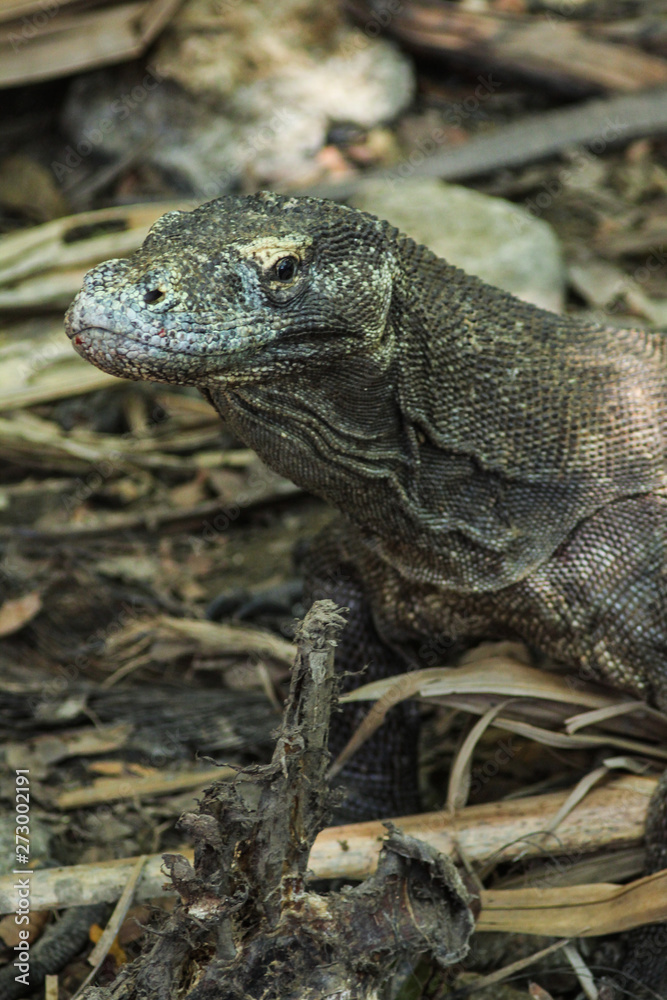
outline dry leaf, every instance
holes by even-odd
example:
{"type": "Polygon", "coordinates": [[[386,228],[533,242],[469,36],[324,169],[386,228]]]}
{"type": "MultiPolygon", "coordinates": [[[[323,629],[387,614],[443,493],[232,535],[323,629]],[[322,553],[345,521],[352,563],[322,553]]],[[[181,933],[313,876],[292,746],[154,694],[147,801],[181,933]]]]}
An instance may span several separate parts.
{"type": "Polygon", "coordinates": [[[18,631],[38,614],[42,606],[41,596],[36,590],[20,598],[6,601],[0,608],[0,636],[10,635],[18,631]]]}

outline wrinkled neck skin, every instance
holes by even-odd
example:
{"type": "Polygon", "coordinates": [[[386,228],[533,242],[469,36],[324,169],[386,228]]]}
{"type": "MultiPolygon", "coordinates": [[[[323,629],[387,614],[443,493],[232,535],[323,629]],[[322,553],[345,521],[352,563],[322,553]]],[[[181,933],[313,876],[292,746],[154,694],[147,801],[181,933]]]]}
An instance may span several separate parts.
{"type": "Polygon", "coordinates": [[[581,326],[520,301],[461,272],[408,240],[396,244],[397,267],[383,336],[362,350],[331,362],[276,371],[270,380],[231,386],[211,384],[205,393],[237,432],[273,468],[342,511],[359,529],[366,545],[409,580],[460,593],[494,591],[525,578],[544,563],[582,520],[621,497],[666,488],[660,438],[665,388],[663,351],[647,354],[645,331],[620,331],[613,338],[601,328],[581,326]],[[617,444],[619,425],[626,440],[622,449],[617,444]]]}
{"type": "MultiPolygon", "coordinates": [[[[311,366],[278,373],[271,381],[230,386],[212,384],[202,391],[242,440],[255,449],[268,466],[342,511],[360,530],[365,544],[409,579],[463,592],[498,588],[507,527],[503,524],[503,538],[497,541],[489,530],[487,511],[496,501],[497,488],[490,476],[466,455],[449,454],[428,440],[420,419],[414,417],[415,399],[440,391],[438,375],[419,385],[413,384],[406,359],[418,352],[427,370],[431,342],[441,334],[427,319],[421,304],[433,296],[432,275],[413,267],[399,269],[381,343],[325,367],[311,366]],[[477,491],[470,504],[482,498],[484,511],[471,510],[464,520],[448,510],[448,491],[473,490],[473,480],[477,491]],[[443,463],[448,467],[444,476],[439,475],[443,463]],[[471,560],[479,569],[469,573],[471,560]],[[489,541],[500,550],[489,552],[489,541]]],[[[437,260],[444,281],[453,268],[437,260]]],[[[416,249],[434,261],[433,254],[416,249]]]]}
{"type": "Polygon", "coordinates": [[[290,371],[281,371],[270,382],[248,382],[231,387],[214,385],[202,391],[234,430],[273,469],[341,510],[360,526],[375,527],[380,507],[401,497],[414,469],[414,448],[400,408],[395,361],[386,343],[394,340],[393,331],[388,331],[384,350],[372,354],[360,353],[346,359],[339,359],[330,367],[295,367],[290,371]]]}
{"type": "Polygon", "coordinates": [[[335,506],[357,525],[368,549],[409,579],[461,593],[497,590],[523,579],[546,561],[585,518],[623,497],[667,490],[667,343],[662,336],[635,330],[610,331],[546,313],[461,272],[378,219],[323,202],[261,194],[247,199],[225,198],[188,213],[169,213],[156,223],[140,251],[127,261],[109,261],[92,270],[67,315],[67,330],[80,354],[111,374],[197,386],[268,465],[335,506]],[[299,265],[285,276],[275,270],[284,257],[299,265]]]}

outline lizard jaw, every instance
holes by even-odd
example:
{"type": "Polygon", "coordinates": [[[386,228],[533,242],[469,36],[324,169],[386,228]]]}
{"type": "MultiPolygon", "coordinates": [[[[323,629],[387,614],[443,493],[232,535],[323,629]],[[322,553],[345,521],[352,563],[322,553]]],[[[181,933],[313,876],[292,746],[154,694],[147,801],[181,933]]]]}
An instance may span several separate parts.
{"type": "Polygon", "coordinates": [[[72,304],[65,317],[65,330],[74,348],[80,356],[105,372],[124,379],[199,385],[206,383],[206,372],[211,359],[195,347],[195,338],[186,328],[181,331],[168,330],[158,323],[147,323],[145,317],[129,316],[127,312],[115,316],[103,307],[92,293],[82,290],[72,304]],[[186,369],[190,377],[184,379],[186,369]],[[186,355],[189,363],[184,365],[186,355]]]}
{"type": "MultiPolygon", "coordinates": [[[[65,328],[74,348],[80,356],[102,370],[114,376],[136,380],[156,378],[151,371],[151,366],[143,363],[138,350],[133,358],[128,338],[119,336],[113,331],[103,327],[92,325],[78,326],[66,321],[65,328]]],[[[135,348],[140,348],[140,343],[134,342],[135,348]]]]}

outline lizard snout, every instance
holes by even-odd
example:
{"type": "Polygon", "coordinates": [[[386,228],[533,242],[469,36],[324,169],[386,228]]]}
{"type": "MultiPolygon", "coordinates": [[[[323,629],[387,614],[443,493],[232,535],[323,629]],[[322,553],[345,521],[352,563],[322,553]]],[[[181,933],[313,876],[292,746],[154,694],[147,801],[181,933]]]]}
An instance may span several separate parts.
{"type": "Polygon", "coordinates": [[[153,269],[134,275],[131,268],[124,277],[121,293],[121,301],[130,301],[135,310],[147,310],[149,314],[160,313],[176,309],[182,306],[184,298],[180,276],[167,269],[153,269]]]}

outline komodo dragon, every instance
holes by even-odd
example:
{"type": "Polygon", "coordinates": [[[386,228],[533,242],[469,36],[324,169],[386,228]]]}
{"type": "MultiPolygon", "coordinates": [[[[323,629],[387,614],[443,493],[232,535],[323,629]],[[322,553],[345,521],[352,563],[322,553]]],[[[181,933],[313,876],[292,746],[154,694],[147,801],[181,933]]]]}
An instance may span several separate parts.
{"type": "MultiPolygon", "coordinates": [[[[667,340],[661,332],[608,329],[543,311],[454,268],[383,221],[337,203],[263,193],[245,198],[228,195],[189,212],[170,212],[155,224],[142,247],[130,259],[105,262],[89,272],[66,320],[75,350],[98,367],[117,376],[197,386],[237,434],[271,467],[339,509],[345,517],[326,529],[313,546],[306,581],[311,594],[325,594],[351,610],[339,658],[348,671],[370,663],[370,678],[418,664],[421,650],[442,641],[514,636],[558,660],[667,710],[667,340]]],[[[415,712],[403,706],[347,768],[346,779],[369,809],[396,815],[415,808],[415,712]]],[[[652,867],[667,867],[667,823],[653,833],[652,867]]],[[[335,739],[342,745],[354,720],[348,712],[335,739]]]]}

